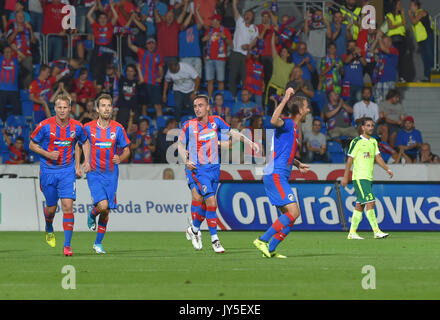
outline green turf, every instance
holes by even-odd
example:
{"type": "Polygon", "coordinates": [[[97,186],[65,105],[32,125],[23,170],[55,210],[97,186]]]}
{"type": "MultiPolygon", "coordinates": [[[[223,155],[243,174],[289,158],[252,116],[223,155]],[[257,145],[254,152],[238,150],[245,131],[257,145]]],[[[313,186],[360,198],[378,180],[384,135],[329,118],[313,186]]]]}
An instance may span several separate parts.
{"type": "Polygon", "coordinates": [[[108,233],[103,244],[107,255],[96,255],[91,249],[94,239],[94,233],[75,232],[72,244],[74,257],[64,257],[62,253],[63,233],[57,233],[57,248],[51,248],[44,242],[44,233],[28,232],[2,232],[0,244],[0,299],[158,299],[162,300],[181,299],[249,299],[253,300],[270,299],[440,299],[440,280],[439,256],[440,238],[438,233],[406,232],[392,232],[388,239],[372,240],[372,233],[359,233],[367,238],[362,241],[346,240],[346,234],[338,232],[292,232],[278,250],[289,259],[264,259],[251,243],[262,232],[220,232],[220,238],[227,252],[223,254],[215,254],[209,244],[209,232],[204,232],[204,249],[199,252],[194,251],[190,242],[186,240],[184,233],[133,232],[129,233],[115,232],[108,233]],[[76,271],[76,290],[64,290],[61,285],[64,275],[61,271],[64,265],[73,265],[76,271]],[[366,265],[373,265],[376,273],[376,289],[362,289],[362,268],[366,265]]]}

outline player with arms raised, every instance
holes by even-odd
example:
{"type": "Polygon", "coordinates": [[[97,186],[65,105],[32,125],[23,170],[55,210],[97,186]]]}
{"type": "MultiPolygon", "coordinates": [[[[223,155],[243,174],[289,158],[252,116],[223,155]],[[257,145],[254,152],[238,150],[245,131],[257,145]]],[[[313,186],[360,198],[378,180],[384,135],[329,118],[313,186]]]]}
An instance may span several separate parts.
{"type": "Polygon", "coordinates": [[[372,137],[375,125],[373,119],[368,117],[364,117],[359,120],[360,136],[351,141],[348,153],[348,158],[345,170],[344,176],[341,182],[342,187],[346,187],[348,183],[351,166],[353,165],[353,171],[352,178],[357,198],[355,210],[354,209],[350,230],[347,239],[362,240],[363,238],[358,235],[356,231],[359,224],[361,222],[364,208],[366,207],[366,215],[374,234],[375,239],[385,238],[389,235],[381,231],[378,226],[374,209],[375,205],[375,198],[372,192],[373,171],[375,162],[379,164],[388,174],[392,178],[393,174],[382,158],[379,150],[377,140],[372,137]]]}
{"type": "Polygon", "coordinates": [[[289,233],[296,219],[299,217],[300,213],[298,205],[289,183],[289,179],[293,164],[303,173],[309,172],[309,166],[298,161],[295,157],[298,148],[299,134],[298,124],[305,121],[306,116],[310,111],[307,98],[297,97],[291,98],[295,92],[293,88],[288,88],[279,106],[276,107],[271,119],[271,123],[275,128],[275,132],[272,145],[273,151],[271,162],[265,167],[264,172],[263,180],[266,193],[271,203],[275,206],[279,208],[282,214],[267,230],[264,235],[254,240],[253,244],[263,253],[263,257],[272,258],[285,258],[287,257],[276,252],[276,248],[285,238],[289,233]],[[285,118],[281,118],[286,104],[288,108],[289,117],[285,118]]]}
{"type": "Polygon", "coordinates": [[[225,251],[219,240],[217,233],[217,208],[216,193],[220,175],[220,166],[218,152],[219,142],[226,142],[231,135],[233,139],[238,139],[244,141],[249,144],[258,151],[258,146],[240,133],[234,131],[230,131],[230,126],[221,118],[217,116],[209,116],[209,98],[204,95],[199,95],[195,97],[193,104],[196,117],[184,123],[178,141],[179,156],[185,161],[187,172],[189,176],[188,183],[192,191],[192,198],[198,200],[199,205],[195,211],[192,225],[186,231],[186,236],[188,240],[192,240],[193,247],[197,250],[202,250],[202,244],[200,226],[204,219],[206,219],[211,236],[212,248],[217,253],[222,253],[225,251]],[[206,212],[202,208],[203,200],[206,205],[206,212]]]}
{"type": "Polygon", "coordinates": [[[38,154],[42,157],[40,161],[40,187],[46,199],[46,206],[44,209],[44,213],[46,224],[46,242],[52,247],[56,247],[56,241],[53,229],[53,221],[57,207],[58,200],[61,199],[61,205],[63,213],[63,226],[65,238],[64,251],[64,256],[72,256],[71,241],[74,223],[73,202],[76,198],[76,190],[75,186],[76,176],[80,171],[79,162],[76,162],[78,152],[76,148],[77,141],[82,143],[85,156],[89,156],[90,148],[83,126],[80,122],[70,118],[71,106],[71,101],[69,96],[65,95],[58,95],[55,101],[55,116],[49,118],[42,121],[31,135],[30,150],[38,154]]]}
{"type": "Polygon", "coordinates": [[[130,156],[130,152],[129,148],[130,142],[122,125],[115,121],[111,120],[113,110],[112,97],[107,94],[103,94],[96,99],[96,107],[98,114],[98,119],[85,124],[84,128],[91,146],[90,159],[90,167],[84,170],[87,175],[87,180],[94,206],[88,215],[88,226],[92,231],[96,231],[96,217],[99,216],[96,239],[93,248],[97,254],[101,254],[105,253],[102,244],[109,218],[110,209],[116,208],[116,194],[118,183],[118,178],[119,172],[118,165],[130,156]],[[118,147],[124,150],[121,155],[115,154],[118,147]]]}

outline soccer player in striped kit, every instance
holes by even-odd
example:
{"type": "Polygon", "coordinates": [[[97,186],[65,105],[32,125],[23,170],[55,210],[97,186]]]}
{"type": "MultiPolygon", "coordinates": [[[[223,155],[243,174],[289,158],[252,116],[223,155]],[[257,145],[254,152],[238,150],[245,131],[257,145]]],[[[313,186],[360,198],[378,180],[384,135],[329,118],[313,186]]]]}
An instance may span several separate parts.
{"type": "Polygon", "coordinates": [[[116,193],[117,189],[119,172],[118,165],[130,156],[130,152],[129,148],[130,142],[122,125],[115,121],[111,120],[113,112],[113,104],[111,96],[107,94],[103,94],[96,99],[96,106],[98,114],[98,119],[85,124],[84,128],[91,146],[90,157],[90,167],[85,168],[84,172],[87,173],[87,180],[94,206],[88,215],[88,227],[93,231],[97,230],[97,235],[93,248],[97,254],[105,254],[102,244],[108,222],[110,209],[116,208],[116,193]],[[117,147],[124,149],[121,155],[116,154],[117,147]],[[96,219],[99,214],[98,226],[96,226],[96,219]]]}
{"type": "Polygon", "coordinates": [[[44,209],[44,213],[46,224],[46,242],[52,247],[56,247],[56,241],[53,229],[53,221],[57,207],[58,200],[61,199],[61,205],[63,213],[63,226],[65,239],[64,246],[64,256],[72,256],[71,241],[74,223],[73,206],[73,202],[76,198],[76,190],[75,186],[76,176],[79,172],[79,162],[75,161],[78,157],[78,152],[75,147],[78,141],[83,145],[84,154],[88,157],[90,148],[84,128],[80,122],[70,118],[71,102],[69,95],[60,95],[56,98],[54,107],[56,115],[41,122],[34,131],[31,136],[30,149],[41,156],[40,167],[40,187],[46,199],[46,206],[44,209]]]}
{"type": "Polygon", "coordinates": [[[271,119],[271,123],[275,128],[275,132],[272,145],[273,151],[271,162],[265,167],[263,180],[266,193],[272,205],[278,207],[282,214],[267,230],[264,235],[254,240],[253,244],[263,253],[263,257],[272,258],[286,258],[286,256],[277,253],[276,248],[283,241],[290,231],[296,219],[299,217],[300,213],[297,201],[288,182],[294,164],[303,174],[309,170],[309,166],[298,161],[295,157],[298,148],[299,136],[299,132],[298,124],[305,121],[306,116],[310,111],[307,98],[301,97],[295,97],[291,99],[295,92],[292,88],[288,88],[279,106],[276,107],[271,119]],[[286,105],[288,108],[289,117],[285,118],[280,118],[286,105]]]}
{"type": "Polygon", "coordinates": [[[258,152],[258,145],[254,143],[240,133],[234,131],[230,131],[230,126],[221,118],[217,116],[210,116],[209,113],[210,108],[208,96],[203,95],[199,95],[195,97],[193,104],[196,117],[185,122],[181,131],[178,142],[178,148],[180,157],[185,160],[189,185],[193,192],[192,198],[198,200],[203,199],[206,206],[206,212],[203,208],[203,201],[198,201],[197,206],[192,206],[193,217],[194,216],[192,225],[186,231],[186,235],[187,239],[192,241],[193,247],[197,250],[201,250],[202,246],[200,226],[204,219],[206,219],[211,236],[212,248],[217,253],[222,253],[225,251],[219,240],[217,233],[217,216],[216,211],[217,207],[216,194],[220,176],[220,165],[218,153],[219,142],[228,140],[230,135],[234,139],[239,139],[244,141],[249,144],[258,152]]]}

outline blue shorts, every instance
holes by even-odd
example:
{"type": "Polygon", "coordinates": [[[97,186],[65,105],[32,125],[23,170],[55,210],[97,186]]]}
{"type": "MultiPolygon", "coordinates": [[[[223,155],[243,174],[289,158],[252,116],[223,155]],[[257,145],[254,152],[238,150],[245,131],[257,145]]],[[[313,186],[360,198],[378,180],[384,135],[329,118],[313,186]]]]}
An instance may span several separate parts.
{"type": "Polygon", "coordinates": [[[194,186],[199,194],[202,195],[205,200],[210,197],[216,195],[218,185],[220,176],[220,169],[212,168],[212,167],[208,169],[199,167],[192,172],[192,177],[194,181],[194,186]]]}
{"type": "Polygon", "coordinates": [[[205,76],[207,81],[214,80],[214,78],[218,81],[223,82],[225,79],[225,73],[226,61],[221,60],[217,60],[207,59],[205,62],[205,76]]]}
{"type": "Polygon", "coordinates": [[[274,206],[281,207],[296,202],[295,196],[288,182],[289,176],[287,175],[274,173],[272,174],[263,176],[263,180],[266,193],[270,201],[274,206]]]}
{"type": "Polygon", "coordinates": [[[50,172],[46,171],[42,172],[40,170],[40,188],[46,200],[46,205],[49,207],[57,205],[59,199],[64,199],[64,198],[76,200],[76,176],[74,168],[69,168],[61,169],[58,171],[50,172]]]}
{"type": "Polygon", "coordinates": [[[104,200],[107,200],[109,209],[115,209],[117,206],[116,194],[118,182],[117,176],[114,178],[106,178],[101,175],[94,172],[89,172],[87,175],[87,180],[88,186],[90,190],[94,206],[95,205],[104,200]]]}
{"type": "Polygon", "coordinates": [[[192,175],[192,171],[190,171],[185,165],[185,172],[188,186],[191,191],[195,186],[195,182],[192,175]]]}

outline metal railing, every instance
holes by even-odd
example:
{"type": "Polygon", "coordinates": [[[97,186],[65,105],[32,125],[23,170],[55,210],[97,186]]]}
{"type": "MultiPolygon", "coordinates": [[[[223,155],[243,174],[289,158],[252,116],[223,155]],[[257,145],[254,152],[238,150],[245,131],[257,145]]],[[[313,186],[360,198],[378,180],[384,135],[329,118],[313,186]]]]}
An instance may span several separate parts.
{"type": "Polygon", "coordinates": [[[70,36],[69,34],[64,35],[60,35],[57,33],[50,33],[45,35],[41,34],[44,39],[44,45],[43,60],[44,64],[48,64],[49,48],[49,41],[51,37],[63,37],[67,38],[68,47],[67,49],[67,53],[68,55],[71,50],[70,45],[71,45],[70,36]]]}
{"type": "Polygon", "coordinates": [[[440,39],[439,35],[440,27],[440,13],[437,13],[437,15],[433,16],[434,28],[434,69],[438,71],[440,70],[440,58],[439,51],[440,39]]]}

